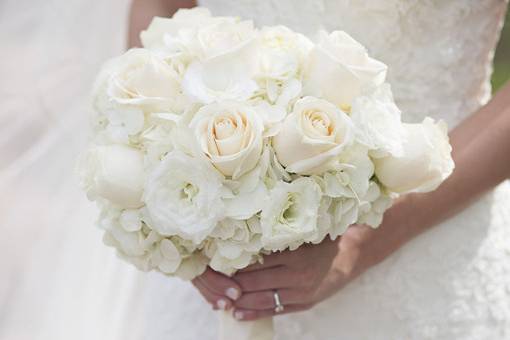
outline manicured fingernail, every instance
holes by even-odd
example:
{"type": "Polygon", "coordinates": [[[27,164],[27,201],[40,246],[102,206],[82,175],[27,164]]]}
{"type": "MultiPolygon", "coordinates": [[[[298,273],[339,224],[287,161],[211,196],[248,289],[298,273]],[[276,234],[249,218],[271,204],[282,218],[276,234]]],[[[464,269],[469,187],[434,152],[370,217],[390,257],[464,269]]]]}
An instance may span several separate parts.
{"type": "Polygon", "coordinates": [[[234,314],[234,318],[238,320],[242,320],[244,316],[243,313],[244,312],[238,311],[237,310],[234,314]]]}
{"type": "Polygon", "coordinates": [[[227,297],[231,298],[232,300],[236,300],[240,297],[240,293],[238,289],[234,288],[231,287],[226,290],[226,293],[227,297]]]}
{"type": "Polygon", "coordinates": [[[223,299],[219,299],[216,304],[217,304],[217,307],[221,310],[226,310],[227,304],[227,302],[223,299]]]}

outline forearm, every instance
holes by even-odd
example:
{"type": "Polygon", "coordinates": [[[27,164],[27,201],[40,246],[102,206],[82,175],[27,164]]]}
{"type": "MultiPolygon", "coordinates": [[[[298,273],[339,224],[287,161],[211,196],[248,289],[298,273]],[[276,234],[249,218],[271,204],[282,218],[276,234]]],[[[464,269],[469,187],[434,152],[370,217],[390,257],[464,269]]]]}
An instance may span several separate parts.
{"type": "Polygon", "coordinates": [[[141,46],[139,37],[139,33],[148,26],[154,16],[160,16],[167,17],[171,16],[180,8],[190,8],[196,6],[196,1],[192,0],[133,0],[131,5],[129,23],[128,44],[128,48],[141,46]]]}
{"type": "Polygon", "coordinates": [[[435,191],[424,194],[412,194],[402,197],[385,215],[383,223],[379,229],[375,230],[371,237],[372,257],[369,262],[378,262],[409,240],[424,231],[436,225],[460,211],[482,195],[510,176],[510,83],[495,96],[491,102],[452,131],[450,135],[456,167],[452,175],[435,191]]]}

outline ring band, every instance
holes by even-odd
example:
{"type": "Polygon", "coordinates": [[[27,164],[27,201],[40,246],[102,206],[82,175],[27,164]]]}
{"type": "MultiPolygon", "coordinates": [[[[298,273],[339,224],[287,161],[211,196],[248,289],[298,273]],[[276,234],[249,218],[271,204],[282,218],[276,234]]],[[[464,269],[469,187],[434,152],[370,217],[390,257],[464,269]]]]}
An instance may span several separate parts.
{"type": "Polygon", "coordinates": [[[281,302],[280,299],[280,297],[277,291],[276,290],[273,292],[273,296],[275,305],[274,312],[276,313],[280,313],[284,311],[284,307],[281,302]]]}

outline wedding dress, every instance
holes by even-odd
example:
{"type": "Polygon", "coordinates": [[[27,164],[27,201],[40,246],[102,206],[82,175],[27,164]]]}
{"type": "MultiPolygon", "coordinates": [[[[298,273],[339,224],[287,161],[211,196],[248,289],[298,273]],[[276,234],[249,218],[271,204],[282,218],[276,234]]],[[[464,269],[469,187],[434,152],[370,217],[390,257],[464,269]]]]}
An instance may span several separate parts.
{"type": "MultiPolygon", "coordinates": [[[[331,298],[307,312],[275,318],[277,339],[294,340],[345,340],[432,339],[493,340],[510,338],[510,185],[504,182],[494,193],[485,196],[470,208],[412,241],[380,264],[370,270],[331,298]]],[[[493,52],[500,33],[506,0],[288,0],[204,0],[199,3],[210,9],[214,15],[233,15],[253,19],[259,25],[283,24],[311,36],[320,28],[345,30],[367,47],[372,55],[389,65],[389,79],[405,121],[420,122],[426,115],[446,120],[451,129],[489,100],[493,52]]],[[[194,290],[163,278],[152,282],[145,339],[215,339],[216,319],[203,303],[196,300],[194,290]]]]}
{"type": "MultiPolygon", "coordinates": [[[[89,106],[87,95],[101,61],[122,52],[126,34],[124,26],[129,1],[54,0],[50,1],[3,0],[0,6],[0,39],[3,47],[0,68],[0,229],[3,235],[0,239],[0,340],[215,340],[217,335],[217,315],[190,284],[155,273],[142,273],[114,257],[114,251],[101,244],[101,232],[92,226],[97,212],[86,199],[71,175],[76,155],[86,142],[89,106]]],[[[510,183],[506,181],[467,210],[415,239],[332,297],[309,311],[275,318],[278,340],[423,340],[502,340],[510,337],[510,183]]],[[[210,8],[215,15],[231,14],[254,19],[257,24],[283,24],[311,36],[320,28],[345,30],[370,49],[371,54],[389,65],[389,80],[406,121],[419,121],[426,115],[444,119],[453,127],[488,101],[490,94],[489,81],[492,57],[507,0],[203,0],[200,4],[210,8]]]]}

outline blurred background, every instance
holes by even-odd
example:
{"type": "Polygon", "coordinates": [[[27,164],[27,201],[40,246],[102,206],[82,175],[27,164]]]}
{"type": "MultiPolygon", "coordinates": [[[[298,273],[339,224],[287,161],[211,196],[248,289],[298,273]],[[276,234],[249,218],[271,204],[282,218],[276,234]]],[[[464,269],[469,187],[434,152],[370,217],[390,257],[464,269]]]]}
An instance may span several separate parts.
{"type": "MultiPolygon", "coordinates": [[[[0,39],[2,46],[0,57],[0,232],[0,340],[69,339],[73,329],[72,340],[109,339],[146,339],[136,330],[148,328],[137,324],[145,308],[165,308],[165,302],[154,301],[150,306],[142,305],[144,290],[139,289],[149,277],[118,261],[112,250],[102,244],[101,233],[93,227],[96,213],[95,207],[85,197],[72,174],[77,154],[87,142],[87,130],[90,105],[87,95],[99,67],[107,58],[120,54],[125,46],[129,0],[92,1],[88,0],[0,0],[0,39]]],[[[510,14],[496,54],[493,86],[496,91],[510,78],[510,14]]]]}

